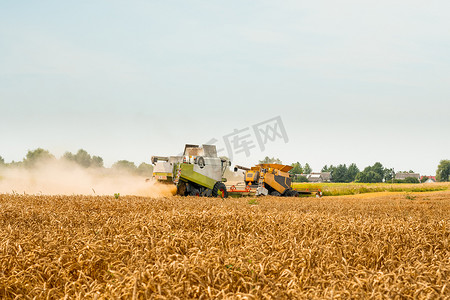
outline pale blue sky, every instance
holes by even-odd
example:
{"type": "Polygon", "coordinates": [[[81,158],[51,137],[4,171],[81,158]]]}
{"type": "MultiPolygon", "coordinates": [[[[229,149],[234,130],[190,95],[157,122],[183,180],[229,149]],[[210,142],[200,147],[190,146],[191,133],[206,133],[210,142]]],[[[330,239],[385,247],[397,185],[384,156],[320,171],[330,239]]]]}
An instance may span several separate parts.
{"type": "Polygon", "coordinates": [[[92,154],[103,157],[107,166],[120,159],[149,162],[151,155],[178,154],[186,143],[203,143],[280,115],[289,137],[289,143],[277,140],[269,144],[264,152],[254,148],[251,157],[236,153],[234,162],[249,165],[267,155],[279,157],[284,163],[309,162],[316,172],[324,165],[355,162],[361,168],[378,161],[397,170],[412,170],[425,174],[434,174],[440,159],[450,159],[450,17],[450,2],[444,1],[227,1],[11,1],[0,2],[0,154],[6,161],[21,160],[29,149],[43,147],[58,155],[83,148],[92,154]]]}

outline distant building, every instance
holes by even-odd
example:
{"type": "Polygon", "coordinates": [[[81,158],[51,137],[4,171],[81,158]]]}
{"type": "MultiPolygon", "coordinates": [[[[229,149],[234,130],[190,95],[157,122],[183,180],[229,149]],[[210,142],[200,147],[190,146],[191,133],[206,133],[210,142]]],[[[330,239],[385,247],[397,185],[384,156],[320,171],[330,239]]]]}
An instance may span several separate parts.
{"type": "Polygon", "coordinates": [[[331,180],[331,172],[322,172],[320,173],[301,174],[298,176],[303,176],[307,178],[309,183],[310,182],[318,183],[325,182],[330,182],[331,180]]]}
{"type": "Polygon", "coordinates": [[[422,183],[422,179],[425,177],[429,178],[423,183],[432,183],[436,182],[436,177],[434,176],[421,176],[420,180],[422,183]]]}
{"type": "Polygon", "coordinates": [[[403,172],[399,172],[395,174],[395,179],[399,180],[403,180],[409,177],[417,178],[419,181],[421,177],[419,173],[411,173],[403,172]]]}
{"type": "Polygon", "coordinates": [[[324,183],[325,182],[331,182],[331,172],[321,172],[320,174],[322,175],[320,176],[324,183]]]}

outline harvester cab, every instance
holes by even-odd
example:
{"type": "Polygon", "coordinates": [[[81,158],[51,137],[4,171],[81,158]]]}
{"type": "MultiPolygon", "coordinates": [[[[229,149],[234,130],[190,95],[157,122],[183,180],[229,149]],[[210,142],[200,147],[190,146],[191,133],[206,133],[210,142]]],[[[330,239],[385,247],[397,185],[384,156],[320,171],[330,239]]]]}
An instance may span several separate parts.
{"type": "Polygon", "coordinates": [[[174,164],[182,160],[182,156],[172,156],[168,157],[156,156],[152,156],[151,161],[154,166],[153,171],[153,179],[159,182],[169,184],[173,184],[173,174],[174,164]]]}

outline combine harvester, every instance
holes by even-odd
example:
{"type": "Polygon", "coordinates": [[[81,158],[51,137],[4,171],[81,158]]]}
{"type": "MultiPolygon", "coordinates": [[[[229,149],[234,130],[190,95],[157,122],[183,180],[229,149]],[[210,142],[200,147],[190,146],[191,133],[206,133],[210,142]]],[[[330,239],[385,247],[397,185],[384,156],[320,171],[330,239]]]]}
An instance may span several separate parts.
{"type": "Polygon", "coordinates": [[[164,183],[174,183],[177,187],[177,194],[184,196],[209,196],[226,198],[228,195],[227,189],[224,183],[227,179],[223,178],[224,171],[232,164],[229,160],[217,157],[216,145],[205,145],[201,146],[186,144],[185,148],[182,156],[172,156],[168,157],[152,156],[152,163],[155,165],[153,173],[153,178],[164,183]]]}
{"type": "MultiPolygon", "coordinates": [[[[244,180],[247,187],[255,190],[255,195],[269,195],[276,196],[295,197],[299,196],[299,192],[292,188],[292,183],[289,172],[292,168],[291,166],[279,164],[259,164],[251,168],[242,167],[237,165],[235,168],[235,173],[239,169],[244,170],[244,180]]],[[[235,186],[231,186],[230,190],[234,190],[235,186]]]]}
{"type": "Polygon", "coordinates": [[[225,172],[231,164],[229,160],[217,157],[216,145],[196,145],[186,144],[185,148],[182,156],[173,156],[167,157],[157,156],[153,156],[151,160],[154,166],[153,179],[163,183],[171,184],[175,184],[177,188],[177,194],[184,196],[208,196],[227,198],[229,195],[234,197],[249,196],[262,196],[267,195],[289,197],[297,197],[301,194],[311,194],[316,191],[304,190],[297,190],[292,187],[292,183],[289,172],[292,168],[291,166],[278,164],[259,164],[251,168],[236,166],[234,170],[236,173],[239,169],[245,171],[243,181],[238,183],[225,185],[227,179],[223,177],[225,172]]]}

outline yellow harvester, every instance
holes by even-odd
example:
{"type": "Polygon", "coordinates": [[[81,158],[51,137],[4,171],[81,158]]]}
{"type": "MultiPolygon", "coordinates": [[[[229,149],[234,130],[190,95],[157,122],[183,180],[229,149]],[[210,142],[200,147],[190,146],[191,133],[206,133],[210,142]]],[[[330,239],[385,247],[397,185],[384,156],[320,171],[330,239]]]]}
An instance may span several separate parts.
{"type": "Polygon", "coordinates": [[[241,169],[245,171],[245,184],[251,188],[256,188],[256,195],[266,195],[294,197],[299,196],[299,193],[291,187],[291,183],[292,183],[289,172],[292,168],[291,166],[279,164],[259,164],[250,168],[240,166],[236,166],[234,170],[241,169]]]}

